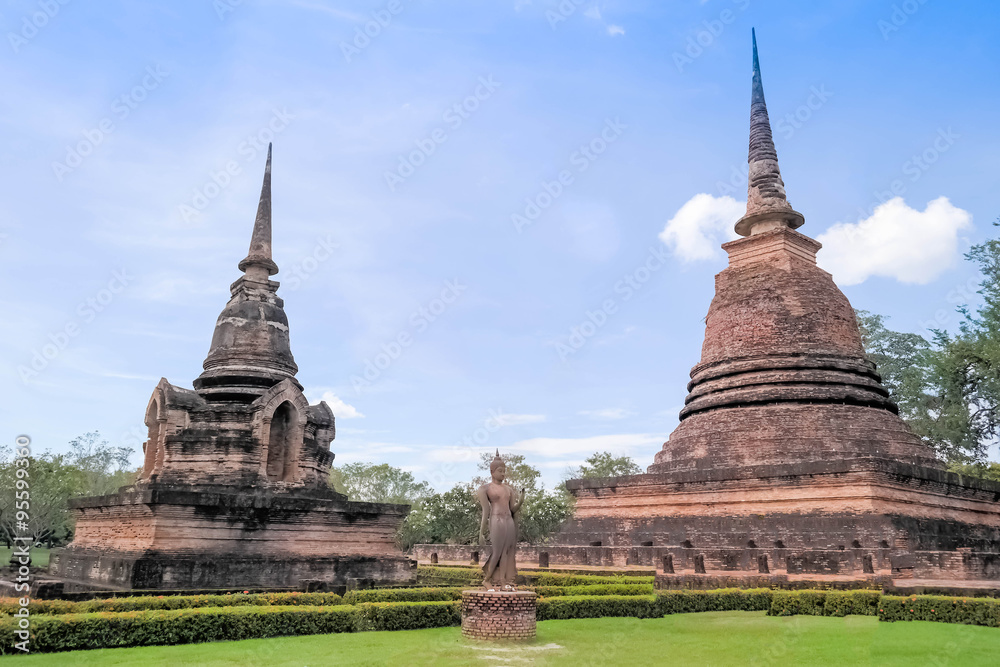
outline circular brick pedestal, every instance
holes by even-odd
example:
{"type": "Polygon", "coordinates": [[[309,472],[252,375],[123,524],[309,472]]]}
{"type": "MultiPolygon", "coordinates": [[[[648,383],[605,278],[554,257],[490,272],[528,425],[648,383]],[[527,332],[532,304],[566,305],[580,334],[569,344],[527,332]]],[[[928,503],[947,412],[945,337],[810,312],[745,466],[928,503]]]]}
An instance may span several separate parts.
{"type": "Polygon", "coordinates": [[[462,605],[462,632],[464,636],[479,639],[498,640],[509,639],[513,640],[534,638],[536,634],[536,594],[528,591],[492,592],[480,590],[463,590],[462,605]]]}

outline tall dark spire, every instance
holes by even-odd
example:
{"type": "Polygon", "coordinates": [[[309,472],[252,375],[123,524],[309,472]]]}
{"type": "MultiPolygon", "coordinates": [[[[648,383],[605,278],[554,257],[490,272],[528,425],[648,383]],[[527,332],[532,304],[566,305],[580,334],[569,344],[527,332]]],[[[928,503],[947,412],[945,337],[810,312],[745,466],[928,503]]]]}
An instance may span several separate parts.
{"type": "Polygon", "coordinates": [[[239,264],[239,269],[245,273],[230,286],[231,298],[218,318],[210,349],[203,365],[204,371],[194,382],[195,391],[210,401],[237,401],[250,402],[270,387],[287,378],[294,379],[297,369],[290,347],[288,323],[282,300],[276,294],[279,283],[268,279],[279,270],[271,256],[272,223],[271,218],[271,148],[269,144],[261,194],[248,255],[239,264]]]}
{"type": "Polygon", "coordinates": [[[239,263],[238,268],[245,273],[250,266],[259,266],[267,270],[267,275],[272,275],[278,272],[278,266],[272,261],[271,250],[272,229],[271,214],[271,161],[272,145],[269,143],[265,169],[261,193],[248,255],[239,263]]]}
{"type": "Polygon", "coordinates": [[[794,211],[788,202],[780,172],[765,101],[755,33],[752,28],[753,60],[752,91],[750,120],[748,196],[746,215],[735,225],[737,233],[747,236],[778,227],[798,228],[804,221],[802,215],[794,211]]]}

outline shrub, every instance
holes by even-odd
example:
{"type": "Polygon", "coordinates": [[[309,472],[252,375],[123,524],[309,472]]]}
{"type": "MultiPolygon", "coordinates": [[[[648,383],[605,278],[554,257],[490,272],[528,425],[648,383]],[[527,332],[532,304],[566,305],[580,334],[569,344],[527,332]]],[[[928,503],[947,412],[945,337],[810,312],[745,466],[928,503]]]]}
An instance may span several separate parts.
{"type": "Polygon", "coordinates": [[[772,592],[768,589],[719,589],[715,590],[680,590],[660,591],[657,595],[661,615],[713,611],[762,611],[770,609],[772,592]]]}
{"type": "Polygon", "coordinates": [[[480,586],[483,580],[483,572],[477,568],[453,567],[428,567],[422,566],[417,569],[417,584],[431,584],[437,586],[480,586]]]}
{"type": "MultiPolygon", "coordinates": [[[[32,616],[30,649],[34,652],[48,652],[136,646],[169,645],[213,641],[376,630],[416,629],[460,624],[460,603],[454,601],[417,603],[411,602],[326,606],[257,606],[207,607],[186,609],[49,615],[32,616]]],[[[16,617],[0,618],[0,653],[13,653],[17,627],[16,617]]]]}
{"type": "Polygon", "coordinates": [[[775,591],[772,597],[772,604],[768,611],[771,616],[810,615],[821,616],[877,615],[878,601],[881,595],[879,591],[865,590],[848,590],[844,591],[826,590],[821,591],[801,590],[799,591],[775,591]]]}
{"type": "Polygon", "coordinates": [[[461,600],[463,587],[436,588],[426,587],[424,588],[379,589],[349,591],[343,599],[344,604],[352,604],[386,602],[411,602],[434,601],[446,601],[461,600]]]}
{"type": "Polygon", "coordinates": [[[653,584],[654,576],[612,576],[584,575],[542,572],[544,573],[524,573],[525,579],[535,586],[577,586],[600,585],[638,584],[653,584]]]}
{"type": "Polygon", "coordinates": [[[537,620],[572,619],[582,618],[621,617],[652,618],[661,616],[655,595],[633,596],[596,595],[594,596],[573,596],[549,598],[540,598],[537,602],[537,620]]]}
{"type": "Polygon", "coordinates": [[[620,595],[624,596],[641,595],[649,595],[654,593],[653,584],[600,584],[596,585],[572,586],[535,586],[533,589],[536,594],[542,597],[577,596],[586,595],[620,595]]]}
{"type": "MultiPolygon", "coordinates": [[[[59,600],[32,600],[28,607],[30,613],[52,615],[74,613],[112,612],[183,609],[209,607],[252,606],[314,606],[337,605],[342,603],[341,597],[332,593],[281,592],[283,593],[203,595],[130,596],[74,602],[59,600]]],[[[20,607],[16,598],[1,598],[0,603],[0,614],[12,614],[20,607]]]]}
{"type": "Polygon", "coordinates": [[[461,624],[461,603],[457,601],[436,601],[434,602],[406,602],[361,604],[356,607],[358,615],[356,630],[401,630],[451,626],[461,624]]]}
{"type": "Polygon", "coordinates": [[[827,591],[798,590],[796,591],[775,591],[772,596],[772,604],[768,611],[768,616],[782,616],[805,615],[823,616],[827,591]]]}
{"type": "Polygon", "coordinates": [[[882,592],[871,590],[851,590],[849,591],[827,591],[824,607],[824,616],[833,616],[862,615],[878,616],[878,603],[882,592]]]}
{"type": "MultiPolygon", "coordinates": [[[[168,645],[200,642],[353,631],[357,624],[357,609],[349,606],[320,607],[209,607],[189,609],[140,611],[113,613],[68,614],[31,617],[31,652],[50,652],[133,646],[168,645]]],[[[0,651],[13,652],[15,618],[0,620],[0,651]]]]}
{"type": "Polygon", "coordinates": [[[882,596],[878,602],[878,620],[890,622],[918,620],[1000,627],[1000,600],[992,598],[965,598],[942,596],[921,595],[904,597],[896,596],[882,596]]]}

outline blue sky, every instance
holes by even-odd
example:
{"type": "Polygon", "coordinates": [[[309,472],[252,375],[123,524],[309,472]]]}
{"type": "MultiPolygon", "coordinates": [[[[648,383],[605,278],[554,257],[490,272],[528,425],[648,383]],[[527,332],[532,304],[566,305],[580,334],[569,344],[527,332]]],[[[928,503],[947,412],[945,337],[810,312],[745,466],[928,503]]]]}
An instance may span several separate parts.
{"type": "Polygon", "coordinates": [[[802,231],[825,242],[820,257],[855,306],[885,314],[899,331],[956,325],[955,305],[974,293],[974,275],[960,254],[993,232],[1000,147],[997,113],[1000,11],[990,2],[767,2],[719,0],[669,2],[389,2],[255,1],[50,3],[5,2],[0,50],[3,201],[0,206],[0,254],[8,276],[0,325],[0,439],[28,433],[37,449],[63,450],[72,437],[91,430],[140,451],[144,406],[160,376],[185,387],[200,373],[213,328],[247,248],[269,139],[274,140],[274,248],[300,379],[312,401],[327,397],[338,418],[337,461],[390,461],[443,488],[472,477],[478,452],[496,449],[525,453],[551,486],[596,449],[628,453],[645,467],[675,426],[690,368],[698,361],[705,317],[724,258],[718,248],[743,206],[750,92],[750,27],[757,29],[764,84],[789,201],[807,218],[802,231]]]}

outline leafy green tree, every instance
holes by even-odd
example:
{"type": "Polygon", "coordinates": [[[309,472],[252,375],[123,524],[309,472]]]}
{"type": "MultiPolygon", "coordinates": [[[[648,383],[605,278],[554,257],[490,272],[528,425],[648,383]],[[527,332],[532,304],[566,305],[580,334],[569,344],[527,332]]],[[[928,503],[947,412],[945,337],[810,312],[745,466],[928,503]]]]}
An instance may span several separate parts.
{"type": "Polygon", "coordinates": [[[962,316],[958,333],[952,335],[944,331],[935,331],[935,343],[939,350],[935,363],[935,377],[940,398],[938,423],[941,428],[933,435],[939,448],[954,463],[981,463],[985,461],[987,449],[1000,435],[1000,239],[992,239],[972,247],[964,257],[978,266],[982,276],[978,292],[983,302],[974,310],[968,303],[959,309],[962,316]]]}
{"type": "MultiPolygon", "coordinates": [[[[505,481],[518,489],[524,488],[528,494],[540,492],[539,483],[542,474],[535,468],[525,463],[525,457],[522,455],[506,453],[501,455],[501,459],[505,462],[505,481]]],[[[484,473],[474,479],[474,483],[477,488],[482,485],[491,481],[490,470],[490,465],[496,454],[484,453],[480,457],[480,461],[477,468],[484,473]]]]}
{"type": "Polygon", "coordinates": [[[976,477],[1000,482],[1000,463],[992,462],[980,464],[964,464],[954,463],[948,466],[948,470],[965,476],[976,477]]]}
{"type": "MultiPolygon", "coordinates": [[[[90,432],[71,441],[69,454],[55,454],[47,450],[30,458],[28,468],[29,531],[35,541],[49,544],[65,542],[71,538],[73,529],[73,516],[66,505],[69,498],[110,493],[134,481],[135,472],[128,469],[131,451],[127,448],[113,447],[100,438],[99,432],[90,432]]],[[[1,448],[0,453],[0,538],[9,544],[15,535],[23,535],[25,531],[17,529],[16,467],[10,448],[1,448]]]]}
{"type": "Polygon", "coordinates": [[[597,452],[585,460],[584,465],[570,471],[570,478],[602,478],[639,474],[643,471],[630,456],[623,456],[615,457],[609,452],[597,452]]]}
{"type": "Polygon", "coordinates": [[[402,526],[399,536],[400,545],[407,550],[414,544],[424,543],[471,544],[478,540],[481,510],[476,499],[474,486],[469,484],[455,486],[447,492],[434,494],[422,499],[411,508],[411,512],[402,526]]]}
{"type": "Polygon", "coordinates": [[[334,489],[347,495],[351,500],[369,502],[405,504],[411,504],[430,495],[433,491],[426,482],[417,482],[411,473],[387,464],[375,464],[358,462],[331,469],[330,482],[334,489]]]}
{"type": "Polygon", "coordinates": [[[121,487],[134,483],[138,471],[130,469],[130,460],[134,450],[127,447],[116,447],[109,444],[107,440],[102,439],[98,431],[83,434],[70,441],[70,452],[67,458],[68,462],[79,470],[80,484],[77,490],[80,496],[96,496],[114,493],[121,487]]]}
{"type": "MultiPolygon", "coordinates": [[[[519,540],[531,543],[538,543],[546,541],[555,534],[564,522],[572,515],[573,507],[572,499],[565,491],[547,492],[540,482],[541,474],[539,470],[526,463],[523,455],[506,453],[500,455],[505,464],[506,474],[505,482],[518,489],[523,488],[526,492],[525,501],[518,516],[519,540]]],[[[477,468],[485,474],[473,480],[475,488],[490,481],[489,467],[496,454],[483,453],[477,468]]]]}

